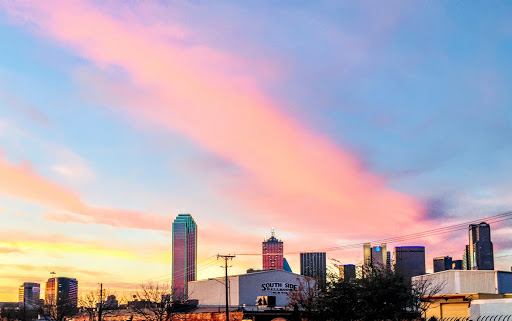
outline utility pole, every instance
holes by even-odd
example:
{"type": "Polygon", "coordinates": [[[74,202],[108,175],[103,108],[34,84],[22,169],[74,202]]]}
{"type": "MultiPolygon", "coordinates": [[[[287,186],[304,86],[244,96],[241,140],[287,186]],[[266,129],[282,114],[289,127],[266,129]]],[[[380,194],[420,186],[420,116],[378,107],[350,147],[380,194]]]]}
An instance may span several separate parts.
{"type": "Polygon", "coordinates": [[[230,321],[229,314],[229,301],[228,282],[228,267],[227,263],[228,259],[232,260],[235,256],[236,255],[222,255],[218,254],[217,257],[217,259],[221,258],[225,260],[225,286],[226,306],[226,321],[230,321]]]}
{"type": "Polygon", "coordinates": [[[101,282],[100,285],[100,294],[98,314],[98,321],[102,321],[102,317],[103,303],[103,286],[101,282]]]}

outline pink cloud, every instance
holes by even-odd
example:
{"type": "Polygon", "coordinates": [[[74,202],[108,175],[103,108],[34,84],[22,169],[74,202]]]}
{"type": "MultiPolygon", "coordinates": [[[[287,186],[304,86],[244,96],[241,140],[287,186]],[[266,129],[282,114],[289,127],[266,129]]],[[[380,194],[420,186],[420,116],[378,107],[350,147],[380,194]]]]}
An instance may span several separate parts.
{"type": "MultiPolygon", "coordinates": [[[[233,198],[250,196],[250,211],[267,218],[267,222],[274,222],[304,231],[319,230],[335,231],[349,235],[376,233],[382,234],[419,229],[424,207],[419,201],[388,188],[380,177],[368,172],[358,160],[325,137],[316,135],[280,111],[285,109],[270,99],[258,88],[256,80],[249,74],[239,74],[240,64],[244,64],[244,60],[209,48],[189,46],[163,39],[149,27],[132,20],[122,20],[114,18],[85,2],[63,2],[45,1],[24,5],[19,2],[4,4],[12,15],[37,26],[38,31],[56,40],[108,72],[111,67],[120,68],[129,75],[131,84],[122,94],[124,100],[144,103],[139,105],[125,104],[118,107],[138,122],[160,125],[185,136],[212,153],[237,165],[245,171],[247,177],[229,196],[233,198]]],[[[156,228],[163,225],[139,213],[87,207],[77,198],[56,189],[47,195],[49,199],[69,207],[71,211],[93,216],[97,222],[116,225],[122,216],[135,225],[156,228]]],[[[183,32],[179,37],[186,37],[187,33],[183,32]]]]}
{"type": "Polygon", "coordinates": [[[55,209],[65,210],[74,213],[47,214],[46,218],[55,220],[57,218],[63,222],[75,221],[74,222],[103,224],[121,227],[127,227],[141,229],[150,229],[167,231],[171,228],[167,217],[148,212],[145,213],[134,211],[91,206],[85,203],[73,192],[53,182],[48,180],[34,172],[29,164],[18,165],[13,165],[0,158],[0,193],[27,200],[55,209]]]}

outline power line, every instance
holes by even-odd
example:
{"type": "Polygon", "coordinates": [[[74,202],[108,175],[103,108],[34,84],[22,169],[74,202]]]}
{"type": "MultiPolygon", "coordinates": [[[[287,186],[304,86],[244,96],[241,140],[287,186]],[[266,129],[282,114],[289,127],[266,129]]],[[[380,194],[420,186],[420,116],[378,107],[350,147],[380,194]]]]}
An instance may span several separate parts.
{"type": "MultiPolygon", "coordinates": [[[[469,221],[463,223],[459,223],[443,227],[420,232],[394,237],[386,238],[372,241],[369,243],[394,243],[423,238],[457,231],[467,229],[468,225],[478,223],[484,221],[488,223],[498,223],[512,219],[512,211],[509,211],[495,215],[469,221]]],[[[318,249],[286,252],[283,254],[299,254],[302,252],[328,252],[346,250],[359,248],[368,242],[360,242],[362,243],[357,243],[331,247],[318,249]]],[[[252,253],[237,253],[236,255],[244,256],[265,255],[270,255],[272,254],[252,253]]]]}
{"type": "MultiPolygon", "coordinates": [[[[217,255],[212,255],[204,259],[197,264],[197,272],[198,272],[213,265],[217,263],[217,261],[215,260],[211,262],[207,263],[203,266],[199,266],[202,264],[215,257],[217,255]]],[[[150,278],[137,281],[140,283],[147,281],[152,281],[160,279],[163,279],[171,276],[173,272],[169,272],[165,274],[160,276],[150,278]]],[[[180,269],[175,271],[175,273],[183,272],[186,268],[182,268],[180,269]]]]}

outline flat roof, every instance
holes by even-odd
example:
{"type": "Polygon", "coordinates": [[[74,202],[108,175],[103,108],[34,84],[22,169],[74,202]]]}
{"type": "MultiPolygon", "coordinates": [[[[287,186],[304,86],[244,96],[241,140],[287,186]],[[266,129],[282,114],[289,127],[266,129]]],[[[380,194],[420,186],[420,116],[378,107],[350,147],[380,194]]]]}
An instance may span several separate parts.
{"type": "Polygon", "coordinates": [[[492,270],[467,270],[449,269],[451,270],[447,270],[431,273],[415,276],[412,278],[421,278],[421,277],[437,275],[445,273],[477,273],[481,274],[494,273],[503,273],[512,274],[512,271],[492,270]]]}
{"type": "MultiPolygon", "coordinates": [[[[303,275],[292,272],[291,272],[284,270],[262,270],[260,271],[256,271],[249,273],[232,275],[228,275],[228,278],[232,277],[236,277],[250,275],[263,274],[267,273],[271,273],[282,272],[299,276],[303,276],[303,275]]],[[[205,279],[193,281],[188,282],[200,282],[212,280],[216,280],[220,279],[221,280],[225,279],[225,276],[220,276],[222,277],[218,277],[205,279]]]]}

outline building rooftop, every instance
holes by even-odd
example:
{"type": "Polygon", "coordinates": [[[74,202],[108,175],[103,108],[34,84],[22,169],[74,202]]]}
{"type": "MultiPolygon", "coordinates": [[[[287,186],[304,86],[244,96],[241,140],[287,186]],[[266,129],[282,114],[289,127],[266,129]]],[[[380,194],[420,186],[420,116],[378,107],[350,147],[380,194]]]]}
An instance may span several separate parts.
{"type": "MultiPolygon", "coordinates": [[[[234,275],[229,275],[228,278],[235,277],[250,275],[250,276],[255,275],[269,273],[274,273],[278,272],[291,274],[300,276],[300,274],[295,273],[284,270],[258,270],[260,271],[256,271],[249,273],[240,274],[234,275]]],[[[195,282],[202,282],[212,280],[224,280],[226,276],[222,276],[222,277],[211,278],[193,281],[191,281],[188,283],[195,282]]]]}

